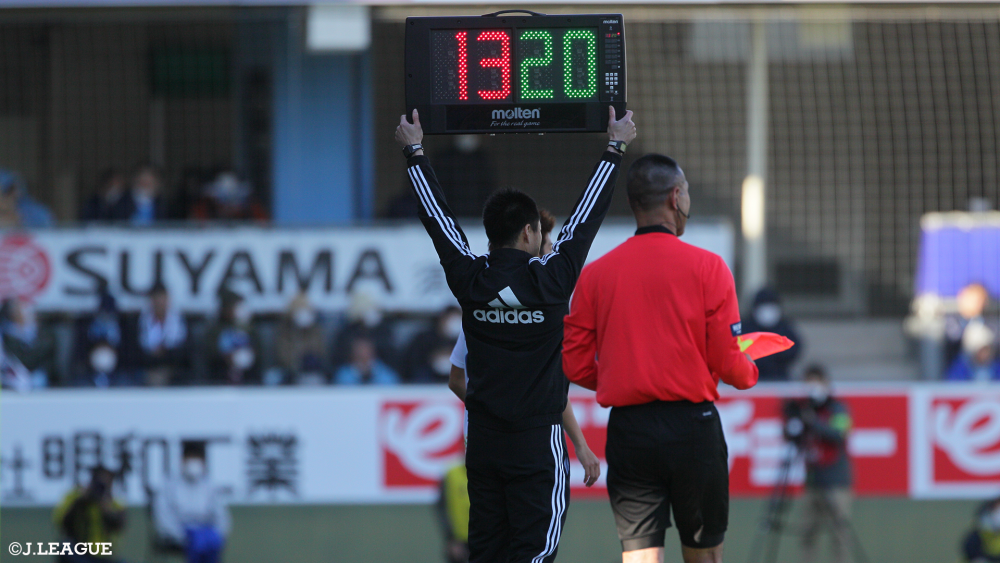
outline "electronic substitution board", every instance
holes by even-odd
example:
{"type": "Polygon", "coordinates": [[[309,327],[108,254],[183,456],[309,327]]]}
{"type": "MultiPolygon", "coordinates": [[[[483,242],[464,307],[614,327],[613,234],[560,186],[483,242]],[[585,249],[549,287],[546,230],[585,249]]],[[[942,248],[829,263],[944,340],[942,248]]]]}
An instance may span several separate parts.
{"type": "Polygon", "coordinates": [[[499,12],[483,16],[432,17],[411,17],[406,20],[405,55],[407,116],[417,108],[425,134],[578,132],[605,131],[608,123],[608,106],[613,105],[619,117],[624,114],[626,102],[626,72],[624,22],[621,14],[553,15],[515,15],[499,12]]]}

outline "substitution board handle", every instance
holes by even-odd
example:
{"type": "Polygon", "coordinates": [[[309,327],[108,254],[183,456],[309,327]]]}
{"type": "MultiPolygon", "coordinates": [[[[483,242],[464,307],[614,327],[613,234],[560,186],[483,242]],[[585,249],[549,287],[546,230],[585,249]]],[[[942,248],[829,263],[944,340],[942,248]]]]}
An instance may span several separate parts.
{"type": "Polygon", "coordinates": [[[532,16],[544,16],[548,14],[539,13],[530,10],[522,9],[508,9],[499,11],[493,13],[485,14],[481,17],[496,17],[500,15],[514,13],[524,13],[528,14],[532,16]]]}

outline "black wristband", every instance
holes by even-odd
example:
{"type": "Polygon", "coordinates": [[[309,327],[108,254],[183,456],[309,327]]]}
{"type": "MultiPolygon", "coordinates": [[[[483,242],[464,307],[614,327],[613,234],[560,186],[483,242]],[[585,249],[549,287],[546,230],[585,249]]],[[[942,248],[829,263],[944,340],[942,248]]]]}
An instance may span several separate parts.
{"type": "Polygon", "coordinates": [[[414,144],[405,146],[402,150],[404,155],[407,159],[411,157],[416,152],[423,149],[422,144],[414,144]]]}
{"type": "Polygon", "coordinates": [[[610,140],[607,145],[618,151],[620,154],[624,155],[626,151],[627,145],[624,141],[610,140]]]}

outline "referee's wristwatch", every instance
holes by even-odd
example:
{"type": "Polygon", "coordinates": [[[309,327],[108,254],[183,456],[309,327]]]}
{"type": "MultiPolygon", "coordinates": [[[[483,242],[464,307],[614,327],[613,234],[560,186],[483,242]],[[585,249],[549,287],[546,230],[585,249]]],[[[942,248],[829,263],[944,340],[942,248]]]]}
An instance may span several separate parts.
{"type": "Polygon", "coordinates": [[[422,144],[414,144],[405,146],[402,150],[404,155],[407,159],[411,157],[416,152],[423,149],[422,144]]]}
{"type": "Polygon", "coordinates": [[[612,140],[607,144],[621,154],[624,155],[626,151],[627,145],[624,141],[616,140],[612,140]]]}

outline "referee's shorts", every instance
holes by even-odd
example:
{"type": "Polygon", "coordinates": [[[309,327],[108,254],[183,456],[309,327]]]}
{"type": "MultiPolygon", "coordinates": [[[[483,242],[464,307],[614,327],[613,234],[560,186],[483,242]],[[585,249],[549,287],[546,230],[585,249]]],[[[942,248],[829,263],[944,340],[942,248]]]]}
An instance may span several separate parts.
{"type": "Polygon", "coordinates": [[[669,402],[659,401],[640,405],[613,408],[609,417],[606,456],[608,464],[607,486],[623,552],[664,546],[665,531],[671,526],[671,509],[683,545],[692,548],[710,548],[722,544],[728,523],[729,493],[727,449],[718,413],[713,403],[669,402]]]}

